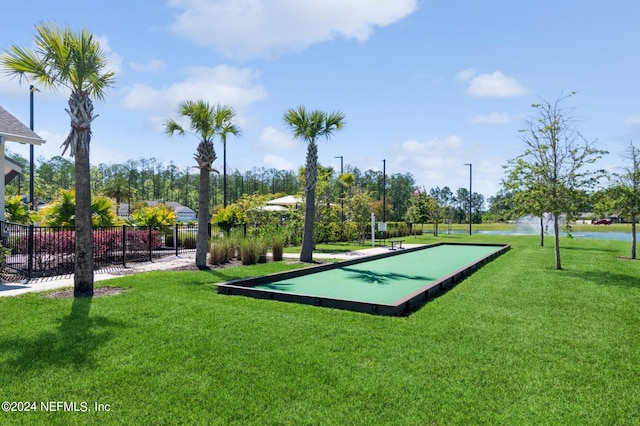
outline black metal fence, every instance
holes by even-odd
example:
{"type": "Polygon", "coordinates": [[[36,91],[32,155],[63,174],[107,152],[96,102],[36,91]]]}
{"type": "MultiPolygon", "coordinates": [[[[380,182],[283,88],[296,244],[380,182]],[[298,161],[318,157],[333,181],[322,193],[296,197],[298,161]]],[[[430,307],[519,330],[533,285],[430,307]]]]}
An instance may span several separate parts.
{"type": "MultiPolygon", "coordinates": [[[[1,239],[2,245],[11,250],[6,259],[4,271],[28,278],[52,276],[73,273],[75,256],[75,229],[67,227],[45,227],[30,225],[24,225],[0,221],[1,239]]],[[[198,225],[177,225],[159,228],[122,226],[108,227],[93,227],[94,265],[96,269],[112,266],[126,266],[128,262],[138,262],[151,261],[155,258],[172,254],[178,255],[183,252],[195,250],[198,225]]]]}

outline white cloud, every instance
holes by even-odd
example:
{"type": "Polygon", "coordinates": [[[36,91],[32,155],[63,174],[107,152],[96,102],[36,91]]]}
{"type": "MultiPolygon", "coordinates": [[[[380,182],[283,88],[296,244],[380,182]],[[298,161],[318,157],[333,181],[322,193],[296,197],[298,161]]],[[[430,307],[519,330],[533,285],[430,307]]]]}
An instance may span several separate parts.
{"type": "Polygon", "coordinates": [[[109,45],[108,37],[104,36],[97,36],[95,38],[104,52],[107,59],[107,64],[106,71],[113,71],[117,74],[120,72],[122,64],[122,56],[116,52],[112,51],[109,45]]]}
{"type": "Polygon", "coordinates": [[[488,74],[481,74],[477,75],[474,69],[468,69],[457,74],[457,79],[469,83],[467,91],[470,95],[477,97],[489,97],[506,98],[524,95],[530,92],[513,78],[506,75],[499,71],[488,74]]]}
{"type": "Polygon", "coordinates": [[[295,141],[287,134],[279,131],[270,126],[265,128],[259,138],[258,147],[265,150],[274,151],[289,151],[297,148],[301,145],[295,141]]]}
{"type": "Polygon", "coordinates": [[[263,162],[267,168],[273,168],[281,170],[296,170],[296,165],[283,157],[270,154],[264,156],[263,162]]]}
{"type": "Polygon", "coordinates": [[[423,142],[412,140],[405,141],[392,147],[393,158],[388,165],[388,170],[401,170],[412,173],[420,182],[425,182],[428,187],[452,185],[456,176],[466,173],[463,166],[467,152],[464,148],[463,139],[459,136],[453,135],[444,139],[436,138],[423,142]]]}
{"type": "Polygon", "coordinates": [[[141,72],[154,72],[152,73],[158,72],[164,70],[166,65],[163,61],[156,59],[152,59],[146,62],[131,62],[130,65],[133,70],[141,72]]]}
{"type": "Polygon", "coordinates": [[[387,172],[394,171],[410,172],[416,179],[419,186],[424,186],[427,190],[431,188],[448,186],[454,192],[460,187],[468,188],[469,182],[469,166],[464,164],[473,162],[473,192],[478,192],[488,197],[495,194],[499,190],[495,182],[499,182],[504,172],[500,162],[494,159],[486,159],[480,160],[483,147],[465,142],[461,136],[453,135],[443,139],[437,138],[422,142],[414,140],[408,140],[393,146],[391,150],[392,158],[387,163],[387,172]]]}
{"type": "Polygon", "coordinates": [[[456,76],[456,78],[461,81],[468,81],[472,78],[473,78],[476,73],[476,69],[470,68],[459,72],[456,76]]]}
{"type": "Polygon", "coordinates": [[[635,126],[640,125],[640,115],[635,115],[637,116],[631,116],[626,118],[625,120],[625,124],[631,126],[635,126]]]}
{"type": "Polygon", "coordinates": [[[220,65],[213,68],[205,67],[190,67],[185,70],[187,76],[185,80],[160,88],[155,88],[145,84],[134,84],[128,91],[123,100],[125,108],[144,110],[151,115],[150,120],[158,125],[170,117],[175,116],[175,112],[179,103],[185,100],[196,100],[201,99],[216,104],[228,104],[235,108],[238,114],[238,124],[242,124],[244,110],[254,102],[265,100],[267,96],[266,90],[254,81],[260,76],[257,71],[247,68],[236,68],[225,65],[220,65]]]}
{"type": "Polygon", "coordinates": [[[182,10],[176,17],[171,30],[199,45],[213,48],[227,56],[245,58],[258,56],[262,57],[285,52],[300,51],[312,44],[340,37],[357,40],[363,42],[367,40],[376,27],[384,27],[404,18],[415,11],[418,5],[417,0],[377,0],[374,4],[369,0],[220,0],[169,0],[169,5],[182,10]]]}
{"type": "Polygon", "coordinates": [[[488,124],[492,125],[507,124],[511,122],[513,118],[509,114],[505,113],[499,113],[495,112],[487,115],[478,115],[471,118],[470,122],[473,124],[488,124]]]}

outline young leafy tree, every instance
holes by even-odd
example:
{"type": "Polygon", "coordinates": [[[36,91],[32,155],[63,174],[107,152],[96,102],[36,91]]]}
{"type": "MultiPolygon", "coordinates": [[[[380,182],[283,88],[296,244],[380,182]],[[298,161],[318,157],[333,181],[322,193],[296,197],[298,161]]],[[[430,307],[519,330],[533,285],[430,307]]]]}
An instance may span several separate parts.
{"type": "Polygon", "coordinates": [[[75,220],[76,229],[75,248],[74,297],[91,297],[93,293],[93,254],[90,171],[90,163],[89,159],[91,135],[91,125],[96,116],[93,112],[92,98],[103,99],[107,89],[114,84],[115,72],[106,70],[107,59],[98,42],[89,31],[84,29],[79,32],[50,23],[36,25],[35,48],[26,48],[13,45],[0,56],[0,64],[9,74],[32,79],[37,85],[55,90],[63,87],[71,91],[67,111],[71,120],[71,130],[63,144],[63,155],[67,150],[75,160],[76,203],[75,220]]]}
{"type": "MultiPolygon", "coordinates": [[[[217,157],[213,143],[214,138],[221,133],[223,129],[227,128],[236,115],[231,107],[218,105],[214,107],[204,100],[181,102],[178,107],[178,112],[180,116],[188,119],[190,131],[200,139],[196,154],[194,158],[200,171],[198,200],[198,229],[196,247],[196,266],[200,269],[207,269],[206,264],[209,240],[208,229],[210,218],[209,204],[210,200],[210,172],[218,172],[213,168],[213,164],[217,157]]],[[[182,135],[186,132],[181,124],[170,118],[165,124],[165,132],[170,136],[176,133],[182,135]]]]}
{"type": "Polygon", "coordinates": [[[555,266],[558,270],[562,269],[561,263],[559,239],[559,220],[562,213],[570,217],[575,214],[585,189],[593,188],[605,171],[595,171],[588,168],[607,152],[595,148],[595,143],[587,141],[578,130],[576,120],[571,114],[573,110],[564,108],[563,103],[575,93],[551,101],[542,99],[531,106],[536,110],[535,116],[527,120],[521,134],[525,148],[525,152],[509,162],[507,167],[510,184],[508,188],[513,190],[517,201],[529,198],[533,201],[529,212],[538,215],[544,212],[551,213],[553,219],[555,254],[555,266]]]}
{"type": "Polygon", "coordinates": [[[355,223],[362,242],[364,243],[366,230],[370,227],[372,207],[373,200],[367,191],[356,191],[352,196],[347,199],[347,216],[349,221],[355,223]]]}
{"type": "Polygon", "coordinates": [[[627,165],[624,168],[623,172],[614,174],[616,181],[615,185],[607,190],[613,205],[613,209],[621,215],[625,216],[631,221],[632,231],[632,236],[631,259],[637,259],[636,248],[637,243],[636,230],[636,222],[640,214],[640,149],[630,140],[626,148],[624,156],[627,165]]]}
{"type": "Polygon", "coordinates": [[[323,137],[329,139],[335,131],[343,127],[345,120],[344,113],[337,111],[329,113],[317,110],[308,111],[303,105],[285,112],[283,119],[288,128],[293,132],[294,138],[301,139],[307,142],[307,151],[305,171],[305,213],[302,246],[300,257],[301,262],[311,262],[314,245],[313,238],[313,231],[315,212],[315,199],[318,164],[318,139],[323,137]]]}
{"type": "MultiPolygon", "coordinates": [[[[410,205],[407,214],[407,219],[414,224],[424,224],[428,222],[430,218],[430,211],[427,192],[425,188],[416,187],[410,198],[410,205]]],[[[434,234],[435,236],[435,229],[434,234]]]]}

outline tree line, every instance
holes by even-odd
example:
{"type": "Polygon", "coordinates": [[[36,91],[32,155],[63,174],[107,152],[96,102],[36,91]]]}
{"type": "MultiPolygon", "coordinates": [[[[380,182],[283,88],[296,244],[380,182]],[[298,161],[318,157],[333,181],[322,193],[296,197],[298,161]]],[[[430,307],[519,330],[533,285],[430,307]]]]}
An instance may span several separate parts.
{"type": "MultiPolygon", "coordinates": [[[[164,163],[153,157],[127,161],[123,163],[90,165],[91,194],[108,196],[121,203],[145,201],[177,202],[198,211],[198,176],[193,167],[178,167],[174,162],[164,163]]],[[[391,221],[404,221],[410,206],[411,195],[416,189],[416,181],[411,173],[400,173],[390,174],[384,180],[382,170],[361,170],[348,164],[344,168],[344,176],[353,181],[353,187],[360,191],[368,192],[373,200],[380,204],[378,211],[382,218],[382,200],[386,195],[386,218],[391,221]]],[[[296,171],[259,167],[243,172],[235,168],[227,173],[228,204],[236,203],[246,194],[270,195],[302,193],[305,167],[296,171]]],[[[75,188],[74,162],[59,155],[51,158],[37,157],[34,167],[34,198],[47,204],[59,198],[59,188],[75,188]]],[[[319,179],[322,189],[322,201],[334,203],[339,202],[344,185],[339,172],[330,167],[319,165],[319,179]]],[[[19,154],[7,150],[7,156],[21,166],[22,174],[6,186],[6,196],[29,195],[29,161],[19,154]]],[[[210,211],[223,205],[223,177],[221,173],[212,173],[210,185],[210,211]]],[[[460,188],[451,198],[463,200],[460,209],[467,209],[468,189],[460,188]]],[[[477,213],[481,212],[484,196],[474,193],[478,200],[477,213]]],[[[467,219],[458,214],[454,220],[463,221],[467,219]]]]}

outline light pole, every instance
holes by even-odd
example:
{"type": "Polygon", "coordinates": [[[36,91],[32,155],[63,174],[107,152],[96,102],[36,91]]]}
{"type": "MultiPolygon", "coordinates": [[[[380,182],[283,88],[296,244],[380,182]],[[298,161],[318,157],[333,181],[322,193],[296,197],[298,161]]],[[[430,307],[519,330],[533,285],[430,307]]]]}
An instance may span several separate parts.
{"type": "Polygon", "coordinates": [[[472,235],[472,163],[466,163],[463,165],[468,165],[469,167],[469,204],[468,208],[469,212],[469,235],[472,235]]]}
{"type": "Polygon", "coordinates": [[[383,159],[383,213],[382,211],[383,217],[383,223],[387,224],[386,223],[386,159],[383,159]]]}
{"type": "Polygon", "coordinates": [[[127,193],[128,199],[128,206],[127,211],[128,219],[131,219],[131,176],[132,170],[130,167],[128,175],[128,195],[127,193]]]}
{"type": "MultiPolygon", "coordinates": [[[[341,208],[341,221],[344,222],[344,185],[342,181],[340,179],[340,188],[341,208]]],[[[337,156],[333,158],[340,158],[341,162],[340,177],[341,178],[343,174],[343,156],[337,156]]]]}
{"type": "MultiPolygon", "coordinates": [[[[29,188],[30,210],[35,210],[34,195],[34,144],[30,144],[30,177],[29,188]]],[[[33,132],[34,128],[34,92],[40,90],[31,85],[29,86],[30,94],[30,128],[33,132]]]]}

